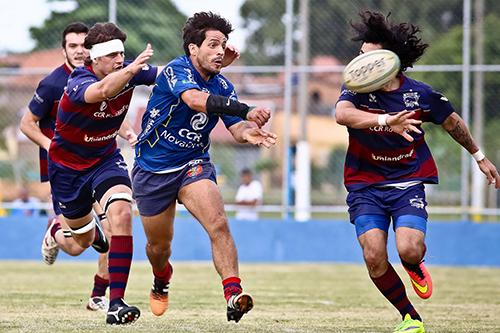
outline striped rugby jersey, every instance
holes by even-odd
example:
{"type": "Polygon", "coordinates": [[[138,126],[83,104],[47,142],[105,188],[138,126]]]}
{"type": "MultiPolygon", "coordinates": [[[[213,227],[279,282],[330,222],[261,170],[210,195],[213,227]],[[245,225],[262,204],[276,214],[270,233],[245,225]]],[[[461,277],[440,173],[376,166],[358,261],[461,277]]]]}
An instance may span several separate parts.
{"type": "MultiPolygon", "coordinates": [[[[47,137],[52,139],[54,135],[56,117],[59,101],[65,89],[68,78],[71,72],[71,70],[65,63],[55,69],[43,79],[39,83],[34,95],[29,104],[29,109],[36,117],[40,118],[39,127],[42,133],[47,137]]],[[[48,181],[48,154],[46,150],[40,147],[39,151],[40,171],[40,178],[42,182],[48,181]]]]}
{"type": "MultiPolygon", "coordinates": [[[[411,133],[414,139],[413,143],[408,141],[398,134],[393,132],[389,126],[376,126],[365,129],[356,129],[348,127],[349,141],[344,170],[344,182],[348,191],[355,191],[371,185],[381,185],[411,181],[421,181],[425,183],[438,183],[437,169],[429,148],[424,139],[424,132],[421,127],[422,134],[411,133]]],[[[375,114],[395,113],[406,110],[416,111],[415,119],[440,125],[455,110],[447,98],[434,90],[426,84],[402,75],[400,77],[401,85],[399,89],[390,92],[378,91],[370,93],[355,93],[343,87],[338,101],[349,101],[354,104],[356,108],[375,114]]]]}
{"type": "MultiPolygon", "coordinates": [[[[114,153],[117,148],[116,137],[127,112],[134,88],[138,85],[151,85],[155,80],[157,71],[156,67],[147,66],[132,78],[122,90],[115,96],[104,101],[90,104],[85,102],[84,93],[89,86],[99,80],[90,66],[76,68],[70,76],[68,81],[67,88],[60,101],[57,116],[55,134],[50,147],[49,154],[51,162],[74,170],[81,171],[87,170],[98,164],[104,159],[114,153]]],[[[128,62],[123,66],[128,66],[128,62]]]]}

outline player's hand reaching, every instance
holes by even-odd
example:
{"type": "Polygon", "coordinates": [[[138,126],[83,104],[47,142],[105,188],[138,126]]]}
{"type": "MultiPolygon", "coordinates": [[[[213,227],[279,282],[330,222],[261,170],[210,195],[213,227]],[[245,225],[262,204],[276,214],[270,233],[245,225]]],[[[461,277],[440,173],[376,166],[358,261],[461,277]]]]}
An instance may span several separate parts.
{"type": "Polygon", "coordinates": [[[240,57],[240,53],[239,49],[232,45],[227,45],[225,49],[225,53],[222,62],[222,67],[227,67],[240,57]]]}
{"type": "Polygon", "coordinates": [[[153,56],[154,52],[154,51],[150,43],[148,43],[144,51],[139,54],[133,62],[129,64],[126,68],[133,72],[134,76],[136,74],[146,66],[147,66],[147,61],[153,56]]]}
{"type": "Polygon", "coordinates": [[[254,122],[258,125],[259,128],[265,125],[270,118],[271,116],[271,111],[269,108],[261,107],[255,107],[255,108],[248,112],[246,120],[254,122]]]}
{"type": "Polygon", "coordinates": [[[500,176],[496,168],[491,161],[489,161],[486,157],[480,161],[477,162],[479,167],[482,172],[486,175],[488,182],[489,185],[493,184],[494,185],[496,189],[500,189],[500,176]]]}
{"type": "Polygon", "coordinates": [[[415,115],[415,111],[402,111],[395,114],[390,114],[386,121],[387,125],[391,127],[394,132],[399,134],[409,141],[413,143],[414,139],[410,134],[410,132],[414,132],[419,134],[423,133],[416,127],[422,123],[422,121],[411,118],[415,115]]]}
{"type": "Polygon", "coordinates": [[[259,146],[263,146],[264,147],[269,148],[275,144],[277,140],[277,135],[259,128],[253,127],[255,128],[247,128],[243,134],[243,139],[249,143],[259,146]]]}
{"type": "Polygon", "coordinates": [[[137,139],[137,135],[134,131],[130,130],[126,130],[125,135],[126,135],[126,139],[129,143],[131,147],[135,147],[138,141],[137,139]]]}

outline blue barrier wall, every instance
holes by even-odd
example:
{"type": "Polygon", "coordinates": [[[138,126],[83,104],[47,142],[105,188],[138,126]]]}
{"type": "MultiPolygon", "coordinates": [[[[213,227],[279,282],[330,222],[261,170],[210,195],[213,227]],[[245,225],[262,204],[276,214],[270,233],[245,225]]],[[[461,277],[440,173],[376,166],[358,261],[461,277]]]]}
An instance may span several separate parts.
{"type": "MultiPolygon", "coordinates": [[[[352,224],[345,221],[312,221],[305,223],[291,221],[264,220],[256,222],[231,221],[230,226],[238,248],[240,261],[245,262],[338,262],[361,263],[362,257],[352,224]]],[[[428,264],[448,265],[500,266],[500,224],[479,224],[467,222],[430,222],[428,226],[426,260],[428,264]]],[[[40,247],[47,221],[46,219],[27,219],[11,217],[12,218],[0,218],[0,259],[27,260],[40,260],[40,247]]],[[[211,260],[211,254],[209,240],[201,226],[193,218],[176,218],[172,260],[211,260]]],[[[139,219],[134,219],[134,260],[147,260],[144,250],[146,239],[139,219]]],[[[389,239],[389,252],[391,261],[398,261],[394,245],[394,237],[391,231],[389,239]]],[[[96,251],[89,249],[77,259],[86,260],[97,258],[96,251]]],[[[75,259],[61,252],[60,259],[75,259]]]]}

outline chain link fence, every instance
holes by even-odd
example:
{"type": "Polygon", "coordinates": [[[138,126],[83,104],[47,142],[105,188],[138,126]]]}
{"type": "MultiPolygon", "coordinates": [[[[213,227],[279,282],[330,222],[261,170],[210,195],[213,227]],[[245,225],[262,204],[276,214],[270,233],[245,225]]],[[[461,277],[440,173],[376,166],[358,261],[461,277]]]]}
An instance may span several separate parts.
{"type": "MultiPolygon", "coordinates": [[[[358,54],[360,44],[351,41],[352,33],[349,22],[358,20],[357,13],[362,10],[374,10],[389,14],[394,22],[409,21],[421,27],[423,40],[431,45],[425,55],[409,73],[411,77],[424,81],[445,94],[461,114],[465,109],[462,104],[462,53],[464,26],[464,0],[427,0],[421,1],[369,0],[340,1],[334,0],[295,0],[294,4],[293,33],[292,103],[290,121],[290,157],[294,157],[294,146],[306,132],[311,154],[311,202],[314,212],[345,212],[345,191],[343,185],[343,166],[347,140],[346,129],[334,123],[333,112],[340,92],[342,66],[358,54]],[[302,116],[298,106],[298,94],[306,89],[306,117],[302,116]],[[300,43],[306,36],[308,41],[306,57],[299,60],[300,43]],[[308,14],[304,21],[300,20],[301,1],[306,1],[308,14]],[[306,73],[307,83],[300,83],[301,73],[306,73]],[[306,22],[307,30],[299,23],[306,22]]],[[[187,17],[169,0],[152,0],[145,3],[129,0],[104,1],[92,0],[78,0],[70,12],[53,12],[41,26],[31,28],[31,35],[37,44],[31,52],[20,54],[3,54],[0,58],[0,176],[2,201],[8,202],[16,198],[18,186],[27,186],[41,201],[48,201],[49,191],[47,184],[39,184],[37,147],[18,132],[19,121],[27,106],[40,79],[63,61],[60,46],[61,33],[67,23],[78,20],[90,25],[108,20],[110,8],[116,11],[116,23],[127,33],[126,58],[133,58],[150,42],[156,50],[152,63],[163,65],[182,52],[181,29],[187,17]]],[[[218,181],[226,203],[232,204],[239,181],[239,171],[244,168],[251,168],[264,185],[264,210],[281,211],[284,177],[289,177],[291,188],[290,202],[293,207],[294,161],[290,163],[290,174],[283,173],[284,153],[285,98],[285,1],[247,0],[242,2],[240,13],[246,38],[240,60],[222,72],[235,84],[240,99],[248,104],[269,106],[274,112],[268,128],[280,137],[277,147],[268,150],[237,144],[223,127],[217,127],[212,136],[211,154],[218,171],[218,181]]],[[[490,160],[500,167],[500,113],[497,108],[500,103],[500,3],[492,0],[476,0],[468,13],[472,18],[470,27],[471,39],[470,129],[490,160]]],[[[440,185],[429,187],[428,200],[431,205],[445,207],[442,212],[459,213],[464,179],[461,175],[461,148],[440,126],[425,125],[426,136],[440,171],[440,185]]],[[[150,88],[136,90],[127,116],[138,132],[150,88]]],[[[483,189],[485,197],[484,206],[498,215],[500,199],[496,190],[483,189]]],[[[133,163],[133,151],[122,141],[121,145],[130,167],[133,163]]],[[[469,199],[478,194],[471,191],[469,199]]],[[[469,182],[471,173],[464,178],[469,182]]]]}

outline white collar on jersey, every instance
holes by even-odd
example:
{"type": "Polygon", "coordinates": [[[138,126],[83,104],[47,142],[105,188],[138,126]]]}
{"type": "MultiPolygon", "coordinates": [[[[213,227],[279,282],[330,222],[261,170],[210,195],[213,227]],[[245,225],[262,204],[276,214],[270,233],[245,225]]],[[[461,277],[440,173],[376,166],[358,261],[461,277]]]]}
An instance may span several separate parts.
{"type": "Polygon", "coordinates": [[[104,56],[112,53],[119,52],[124,52],[124,46],[122,41],[118,39],[115,39],[102,43],[94,44],[89,51],[90,55],[90,58],[94,60],[98,57],[104,56]]]}

